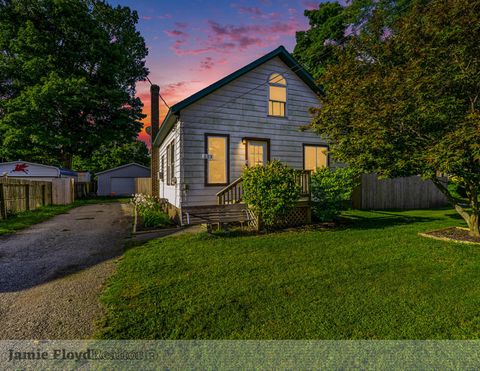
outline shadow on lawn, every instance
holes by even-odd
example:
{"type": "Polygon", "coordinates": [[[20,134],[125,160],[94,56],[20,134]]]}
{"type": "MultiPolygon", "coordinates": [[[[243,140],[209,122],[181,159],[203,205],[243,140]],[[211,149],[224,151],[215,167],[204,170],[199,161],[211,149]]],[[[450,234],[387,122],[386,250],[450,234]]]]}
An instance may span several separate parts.
{"type": "Polygon", "coordinates": [[[366,217],[358,215],[350,215],[342,218],[339,227],[343,229],[381,229],[385,228],[418,223],[424,223],[443,219],[439,217],[414,216],[408,215],[400,215],[396,212],[384,211],[374,211],[375,214],[381,214],[381,216],[376,216],[366,217]]]}
{"type": "MultiPolygon", "coordinates": [[[[453,210],[437,216],[415,216],[408,213],[416,210],[400,210],[392,209],[390,210],[366,210],[366,216],[360,215],[348,215],[341,217],[341,219],[335,222],[314,222],[308,225],[283,229],[276,229],[268,231],[261,231],[243,230],[239,228],[235,228],[224,230],[217,230],[212,233],[204,235],[204,238],[233,238],[255,236],[259,236],[269,234],[285,233],[291,231],[335,230],[356,229],[364,230],[371,229],[381,229],[418,223],[425,223],[448,219],[462,220],[461,216],[453,210]]],[[[432,209],[434,211],[450,210],[451,209],[432,209]]]]}

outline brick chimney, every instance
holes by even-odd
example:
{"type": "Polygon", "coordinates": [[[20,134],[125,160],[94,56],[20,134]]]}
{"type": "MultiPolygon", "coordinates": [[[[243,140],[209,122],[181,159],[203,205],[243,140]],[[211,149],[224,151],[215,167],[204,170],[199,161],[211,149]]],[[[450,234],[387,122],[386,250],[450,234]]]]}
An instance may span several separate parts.
{"type": "Polygon", "coordinates": [[[159,171],[159,147],[153,144],[159,130],[159,95],[160,89],[158,85],[154,85],[152,84],[150,88],[151,96],[151,168],[152,190],[152,195],[158,197],[160,196],[160,187],[158,175],[159,171]]]}

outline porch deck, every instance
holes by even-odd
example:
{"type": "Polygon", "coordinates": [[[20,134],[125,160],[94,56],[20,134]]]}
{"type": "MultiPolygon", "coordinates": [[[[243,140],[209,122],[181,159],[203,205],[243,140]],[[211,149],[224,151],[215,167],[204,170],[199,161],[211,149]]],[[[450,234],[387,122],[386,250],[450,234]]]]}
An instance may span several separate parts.
{"type": "MultiPolygon", "coordinates": [[[[236,223],[242,225],[252,225],[256,228],[260,227],[258,217],[251,212],[243,202],[243,179],[240,177],[216,194],[218,205],[191,206],[182,208],[181,215],[181,221],[182,225],[204,224],[211,225],[218,225],[236,223]]],[[[299,170],[296,175],[296,182],[301,187],[301,192],[297,207],[278,224],[284,226],[305,224],[311,222],[310,199],[311,194],[310,183],[310,171],[299,170]]]]}

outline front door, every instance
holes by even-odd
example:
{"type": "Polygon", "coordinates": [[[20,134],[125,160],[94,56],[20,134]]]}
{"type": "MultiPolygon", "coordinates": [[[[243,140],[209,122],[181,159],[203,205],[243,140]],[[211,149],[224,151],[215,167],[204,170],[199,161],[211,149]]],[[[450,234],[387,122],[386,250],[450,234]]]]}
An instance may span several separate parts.
{"type": "Polygon", "coordinates": [[[247,166],[264,165],[269,161],[269,141],[262,139],[247,139],[246,144],[246,162],[247,166]]]}

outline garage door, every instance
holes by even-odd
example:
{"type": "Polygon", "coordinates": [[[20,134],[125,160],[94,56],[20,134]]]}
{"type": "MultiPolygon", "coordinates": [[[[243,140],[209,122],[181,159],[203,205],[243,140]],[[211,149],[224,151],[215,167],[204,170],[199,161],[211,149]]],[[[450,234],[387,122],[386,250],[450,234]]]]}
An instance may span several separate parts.
{"type": "Polygon", "coordinates": [[[135,190],[135,178],[125,177],[114,177],[112,178],[111,179],[111,193],[117,195],[130,195],[134,194],[135,190]]]}

